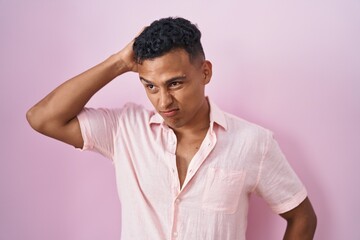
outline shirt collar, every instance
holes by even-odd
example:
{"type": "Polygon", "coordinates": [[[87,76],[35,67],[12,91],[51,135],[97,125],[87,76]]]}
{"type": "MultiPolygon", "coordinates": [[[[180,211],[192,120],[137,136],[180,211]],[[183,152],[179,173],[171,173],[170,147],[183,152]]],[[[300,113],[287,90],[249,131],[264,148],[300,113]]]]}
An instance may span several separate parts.
{"type": "Polygon", "coordinates": [[[220,126],[226,130],[227,130],[227,124],[225,116],[223,111],[214,103],[207,97],[210,107],[210,126],[212,131],[214,123],[218,124],[220,126]]]}
{"type": "MultiPolygon", "coordinates": [[[[212,132],[214,124],[215,123],[227,130],[227,124],[225,116],[223,111],[208,98],[210,97],[206,97],[209,103],[210,107],[210,128],[212,132]]],[[[150,117],[149,122],[150,126],[152,124],[157,124],[166,125],[161,115],[154,111],[152,116],[150,117]]]]}

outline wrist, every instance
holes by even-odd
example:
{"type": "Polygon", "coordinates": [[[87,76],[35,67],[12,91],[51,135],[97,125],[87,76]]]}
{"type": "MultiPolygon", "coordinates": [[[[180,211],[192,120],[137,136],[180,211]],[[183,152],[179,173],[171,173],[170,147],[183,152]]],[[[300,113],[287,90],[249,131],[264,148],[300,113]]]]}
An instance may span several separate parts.
{"type": "Polygon", "coordinates": [[[126,72],[130,71],[128,66],[126,62],[124,61],[122,57],[117,54],[113,54],[106,60],[113,68],[116,75],[117,76],[118,76],[126,72]]]}

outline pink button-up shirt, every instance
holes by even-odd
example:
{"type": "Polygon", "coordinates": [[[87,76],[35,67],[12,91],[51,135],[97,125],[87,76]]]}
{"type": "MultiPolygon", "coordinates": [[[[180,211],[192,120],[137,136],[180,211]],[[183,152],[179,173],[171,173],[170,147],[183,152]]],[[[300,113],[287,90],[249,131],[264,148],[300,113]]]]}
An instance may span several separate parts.
{"type": "Polygon", "coordinates": [[[181,190],[177,171],[175,154],[177,143],[176,135],[164,122],[160,115],[135,104],[127,104],[121,109],[85,109],[78,115],[85,149],[96,151],[112,160],[115,167],[118,192],[122,207],[122,240],[160,239],[203,240],[245,240],[249,195],[253,192],[259,193],[276,213],[282,213],[291,210],[306,198],[306,190],[282,154],[270,131],[224,112],[217,108],[214,104],[210,103],[210,128],[198,151],[190,163],[185,181],[181,190]]]}

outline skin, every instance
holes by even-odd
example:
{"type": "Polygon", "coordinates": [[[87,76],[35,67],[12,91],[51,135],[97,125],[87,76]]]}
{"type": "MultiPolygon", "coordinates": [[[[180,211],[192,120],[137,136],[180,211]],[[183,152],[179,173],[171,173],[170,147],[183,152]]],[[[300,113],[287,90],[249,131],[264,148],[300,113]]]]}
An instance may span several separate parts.
{"type": "Polygon", "coordinates": [[[317,224],[317,218],[313,208],[309,199],[307,197],[300,205],[293,209],[280,215],[282,217],[287,221],[287,226],[283,240],[313,240],[317,224]]]}
{"type": "Polygon", "coordinates": [[[27,112],[26,116],[29,123],[33,129],[45,135],[71,145],[77,148],[83,147],[83,141],[78,120],[76,116],[81,112],[85,105],[95,93],[118,76],[130,71],[137,72],[137,65],[133,60],[132,41],[125,48],[110,57],[101,63],[65,82],[59,86],[50,93],[31,108],[27,112]]]}
{"type": "Polygon", "coordinates": [[[181,49],[176,49],[162,56],[152,60],[145,60],[142,64],[138,66],[139,77],[145,88],[147,96],[154,107],[164,119],[165,123],[177,133],[192,132],[209,125],[209,107],[204,92],[206,84],[210,81],[211,73],[211,62],[203,60],[193,60],[197,63],[192,64],[186,51],[181,49]]]}
{"type": "Polygon", "coordinates": [[[188,167],[191,160],[199,148],[207,132],[209,125],[209,105],[204,95],[205,85],[210,81],[212,70],[212,66],[210,62],[200,58],[190,62],[188,54],[184,49],[176,49],[158,58],[144,61],[141,65],[138,66],[139,77],[145,88],[147,96],[152,104],[159,114],[163,117],[166,124],[173,129],[177,138],[177,147],[176,152],[177,168],[181,188],[185,180],[188,167]]]}
{"type": "MultiPolygon", "coordinates": [[[[115,78],[127,72],[138,72],[141,81],[145,88],[146,94],[154,107],[164,119],[165,123],[174,130],[177,138],[177,148],[176,153],[179,178],[181,187],[185,179],[188,165],[196,152],[205,136],[209,126],[209,106],[204,93],[205,85],[209,83],[212,73],[212,66],[210,62],[201,58],[191,61],[188,55],[184,50],[176,49],[160,57],[144,61],[140,66],[133,61],[134,57],[132,48],[133,40],[125,48],[94,67],[65,82],[28,110],[26,117],[31,127],[42,134],[79,148],[83,146],[83,141],[77,116],[92,96],[115,78]]],[[[313,239],[316,226],[316,216],[308,198],[306,198],[300,205],[292,210],[281,215],[287,222],[287,226],[284,239],[301,240],[313,239]]]]}

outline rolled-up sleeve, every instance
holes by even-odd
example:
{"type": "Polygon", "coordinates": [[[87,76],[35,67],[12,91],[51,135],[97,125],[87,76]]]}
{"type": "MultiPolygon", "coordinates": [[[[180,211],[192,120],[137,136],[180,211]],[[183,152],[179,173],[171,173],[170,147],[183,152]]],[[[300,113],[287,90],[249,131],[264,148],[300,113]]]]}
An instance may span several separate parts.
{"type": "Polygon", "coordinates": [[[114,154],[114,142],[118,133],[119,123],[123,109],[109,109],[101,108],[97,109],[91,108],[84,108],[78,115],[77,117],[79,121],[82,136],[84,143],[82,150],[89,150],[97,152],[101,154],[110,159],[112,159],[114,154]]]}
{"type": "Polygon", "coordinates": [[[269,133],[267,143],[267,149],[260,164],[258,181],[256,191],[269,205],[275,213],[280,214],[291,210],[299,205],[307,196],[307,192],[304,186],[286,159],[277,142],[273,137],[271,133],[269,133]]]}

